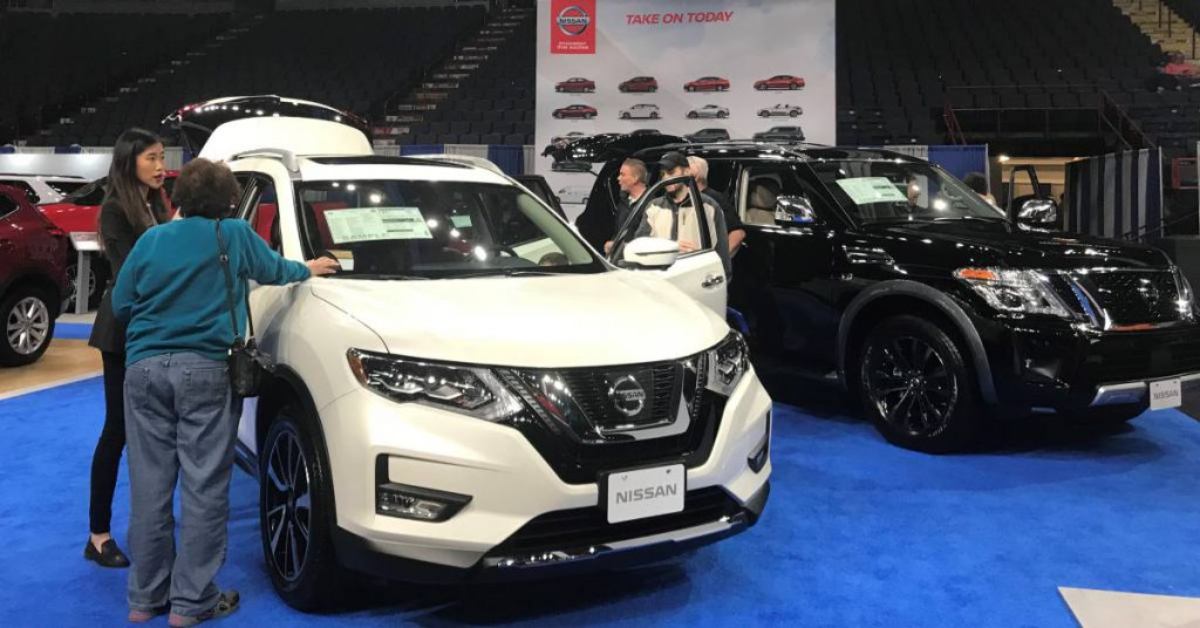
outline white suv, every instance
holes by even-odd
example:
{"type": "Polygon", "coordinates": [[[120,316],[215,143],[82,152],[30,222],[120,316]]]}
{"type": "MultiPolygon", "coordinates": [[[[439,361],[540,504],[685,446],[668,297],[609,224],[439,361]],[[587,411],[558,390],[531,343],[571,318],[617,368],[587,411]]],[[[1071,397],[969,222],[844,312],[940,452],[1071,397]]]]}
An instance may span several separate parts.
{"type": "Polygon", "coordinates": [[[308,610],[333,600],[340,567],[414,581],[509,578],[656,560],[735,534],[756,523],[768,495],[771,401],[749,364],[745,343],[725,322],[721,262],[712,249],[680,255],[674,242],[641,237],[619,242],[624,260],[650,270],[621,270],[592,250],[567,223],[518,183],[492,170],[448,161],[375,156],[361,132],[329,121],[266,117],[229,122],[217,128],[200,155],[226,161],[245,186],[240,212],[278,252],[297,261],[327,254],[342,260],[343,273],[290,286],[255,286],[249,297],[260,344],[277,365],[260,398],[246,400],[238,434],[238,461],[260,479],[261,543],[275,589],[291,606],[308,610]]]}
{"type": "Polygon", "coordinates": [[[658,119],[660,116],[660,108],[655,104],[650,104],[645,103],[641,104],[636,104],[619,112],[620,119],[658,119]]]}
{"type": "Polygon", "coordinates": [[[39,175],[0,173],[0,185],[7,185],[15,187],[25,193],[33,205],[59,203],[70,193],[87,184],[88,180],[78,176],[61,175],[39,175]]]}

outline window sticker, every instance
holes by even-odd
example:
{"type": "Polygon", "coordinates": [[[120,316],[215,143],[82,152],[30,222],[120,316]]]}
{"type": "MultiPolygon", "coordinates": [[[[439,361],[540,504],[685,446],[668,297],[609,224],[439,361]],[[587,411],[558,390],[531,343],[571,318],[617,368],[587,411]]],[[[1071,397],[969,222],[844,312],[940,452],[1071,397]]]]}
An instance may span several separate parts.
{"type": "Polygon", "coordinates": [[[907,196],[898,188],[896,184],[884,177],[862,177],[836,180],[836,182],[856,205],[864,205],[876,203],[895,202],[907,202],[907,196]]]}
{"type": "Polygon", "coordinates": [[[378,240],[433,239],[420,209],[413,207],[381,207],[379,208],[357,208],[326,211],[324,215],[334,243],[339,244],[378,240]]]}
{"type": "Polygon", "coordinates": [[[463,228],[468,228],[472,227],[472,220],[470,215],[452,215],[450,219],[454,227],[462,229],[463,228]]]}

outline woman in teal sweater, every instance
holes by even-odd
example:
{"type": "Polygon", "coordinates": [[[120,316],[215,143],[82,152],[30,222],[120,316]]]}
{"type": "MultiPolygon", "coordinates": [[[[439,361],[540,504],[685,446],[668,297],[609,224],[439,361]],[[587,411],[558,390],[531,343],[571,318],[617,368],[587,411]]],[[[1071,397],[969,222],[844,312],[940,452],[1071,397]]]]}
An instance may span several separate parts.
{"type": "Polygon", "coordinates": [[[244,220],[229,219],[240,190],[228,167],[198,158],[184,167],[175,185],[174,200],[184,218],[152,228],[139,239],[123,265],[111,297],[114,316],[127,325],[126,346],[125,414],[132,508],[128,541],[132,564],[128,587],[129,621],[141,623],[169,610],[171,626],[188,626],[236,611],[240,599],[236,591],[219,591],[213,580],[225,558],[229,487],[241,401],[231,390],[226,355],[234,340],[229,317],[225,275],[219,259],[217,229],[227,251],[239,329],[245,329],[246,278],[262,284],[282,285],[337,271],[337,262],[324,258],[304,263],[286,260],[271,250],[244,220]],[[178,544],[174,543],[173,496],[177,479],[181,487],[182,518],[178,544]]]}

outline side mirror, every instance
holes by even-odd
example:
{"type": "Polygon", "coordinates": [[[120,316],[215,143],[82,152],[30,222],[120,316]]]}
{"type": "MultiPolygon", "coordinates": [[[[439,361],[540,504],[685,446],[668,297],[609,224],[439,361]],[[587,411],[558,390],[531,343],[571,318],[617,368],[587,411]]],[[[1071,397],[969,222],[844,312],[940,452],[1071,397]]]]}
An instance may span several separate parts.
{"type": "Polygon", "coordinates": [[[628,242],[623,249],[623,261],[626,266],[649,269],[665,269],[671,267],[677,259],[680,252],[678,243],[669,239],[646,237],[641,237],[628,242]]]}
{"type": "Polygon", "coordinates": [[[1052,226],[1057,224],[1058,220],[1059,208],[1057,202],[1051,199],[1030,199],[1023,202],[1017,214],[1017,221],[1031,226],[1052,226]]]}
{"type": "Polygon", "coordinates": [[[811,203],[805,196],[781,196],[776,199],[775,212],[775,223],[786,225],[803,224],[813,224],[816,220],[816,215],[811,203]]]}

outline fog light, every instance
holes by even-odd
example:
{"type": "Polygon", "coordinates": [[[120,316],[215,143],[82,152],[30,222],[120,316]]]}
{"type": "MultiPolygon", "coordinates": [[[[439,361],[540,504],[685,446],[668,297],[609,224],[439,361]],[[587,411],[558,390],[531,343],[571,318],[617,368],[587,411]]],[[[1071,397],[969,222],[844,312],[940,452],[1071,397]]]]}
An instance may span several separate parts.
{"type": "Polygon", "coordinates": [[[770,410],[766,416],[766,430],[762,439],[756,447],[753,454],[748,459],[748,466],[756,473],[760,472],[765,466],[769,458],[772,416],[770,410]]]}
{"type": "Polygon", "coordinates": [[[388,483],[377,486],[376,495],[376,512],[381,515],[435,522],[445,521],[453,516],[471,500],[470,496],[444,492],[398,484],[388,483]]]}

